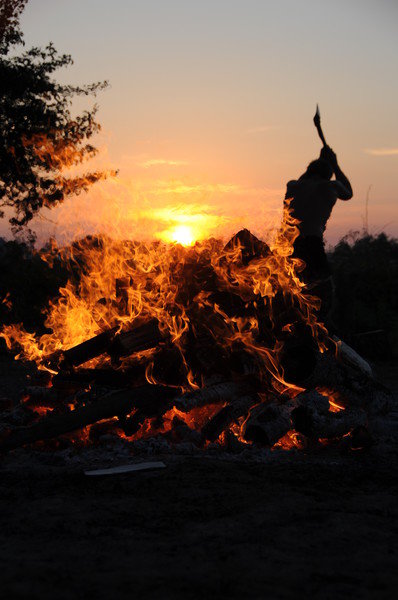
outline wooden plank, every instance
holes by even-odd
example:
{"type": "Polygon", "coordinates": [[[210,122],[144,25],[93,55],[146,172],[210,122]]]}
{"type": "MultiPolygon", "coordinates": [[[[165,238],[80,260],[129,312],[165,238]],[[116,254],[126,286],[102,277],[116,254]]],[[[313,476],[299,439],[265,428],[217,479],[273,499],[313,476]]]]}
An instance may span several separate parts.
{"type": "Polygon", "coordinates": [[[155,462],[146,462],[138,463],[127,465],[123,465],[115,467],[100,469],[86,471],[83,473],[87,476],[103,476],[116,475],[147,470],[160,469],[166,468],[166,464],[161,461],[157,461],[155,462]]]}

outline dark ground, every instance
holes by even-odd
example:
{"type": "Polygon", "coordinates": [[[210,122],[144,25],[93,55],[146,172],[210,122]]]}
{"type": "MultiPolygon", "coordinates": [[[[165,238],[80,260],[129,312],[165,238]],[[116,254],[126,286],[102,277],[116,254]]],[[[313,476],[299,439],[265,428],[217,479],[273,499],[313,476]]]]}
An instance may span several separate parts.
{"type": "MultiPolygon", "coordinates": [[[[396,464],[397,450],[389,437],[366,452],[343,454],[331,448],[316,452],[268,453],[260,462],[191,457],[162,457],[168,466],[164,470],[105,478],[84,477],[82,464],[54,465],[50,454],[43,460],[38,452],[22,450],[0,460],[0,527],[1,589],[3,598],[56,599],[82,598],[200,599],[269,598],[392,598],[398,584],[396,545],[396,464]]],[[[12,393],[15,371],[2,365],[3,395],[12,393]]],[[[394,365],[378,366],[383,378],[396,386],[394,365]]]]}

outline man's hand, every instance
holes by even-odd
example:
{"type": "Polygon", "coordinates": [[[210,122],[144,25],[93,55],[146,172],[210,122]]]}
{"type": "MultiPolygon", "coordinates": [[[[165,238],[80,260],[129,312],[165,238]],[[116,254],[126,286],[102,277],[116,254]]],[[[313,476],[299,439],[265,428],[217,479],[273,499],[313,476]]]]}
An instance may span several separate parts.
{"type": "Polygon", "coordinates": [[[334,171],[338,168],[337,157],[335,153],[330,147],[326,145],[322,149],[319,157],[327,161],[332,167],[334,171]]]}

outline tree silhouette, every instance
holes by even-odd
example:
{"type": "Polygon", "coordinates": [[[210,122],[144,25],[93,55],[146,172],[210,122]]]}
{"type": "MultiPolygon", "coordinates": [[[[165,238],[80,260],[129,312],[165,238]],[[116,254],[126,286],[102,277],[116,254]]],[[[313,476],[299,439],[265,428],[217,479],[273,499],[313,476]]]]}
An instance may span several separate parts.
{"type": "Polygon", "coordinates": [[[44,48],[34,47],[17,55],[14,48],[25,44],[19,26],[19,17],[28,0],[2,0],[0,7],[0,217],[4,216],[4,207],[12,207],[13,216],[9,220],[14,233],[23,230],[42,207],[52,208],[67,197],[85,191],[94,183],[107,176],[110,172],[94,171],[79,175],[66,174],[66,170],[94,156],[98,150],[87,141],[101,128],[95,119],[97,106],[73,118],[71,112],[72,100],[79,95],[94,95],[108,86],[106,81],[83,86],[61,85],[54,80],[53,73],[62,67],[71,65],[73,61],[69,55],[59,55],[51,42],[44,48]]]}

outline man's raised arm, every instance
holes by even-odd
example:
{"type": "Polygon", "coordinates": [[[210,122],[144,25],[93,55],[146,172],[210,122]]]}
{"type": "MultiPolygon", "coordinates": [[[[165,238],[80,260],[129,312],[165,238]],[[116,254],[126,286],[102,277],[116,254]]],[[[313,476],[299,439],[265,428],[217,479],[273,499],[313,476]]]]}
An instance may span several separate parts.
{"type": "Polygon", "coordinates": [[[337,161],[337,157],[333,150],[329,146],[325,146],[321,152],[321,157],[327,160],[331,165],[333,169],[336,179],[334,185],[338,198],[343,200],[347,200],[351,199],[353,195],[353,191],[350,183],[348,179],[339,166],[337,161]]]}
{"type": "Polygon", "coordinates": [[[348,179],[345,175],[341,170],[336,162],[336,167],[334,171],[336,179],[335,184],[341,184],[338,186],[336,186],[338,194],[338,198],[343,200],[347,200],[351,199],[353,195],[353,191],[350,183],[348,179]]]}

